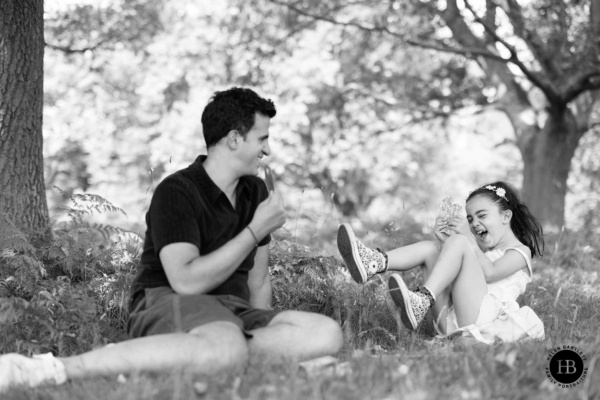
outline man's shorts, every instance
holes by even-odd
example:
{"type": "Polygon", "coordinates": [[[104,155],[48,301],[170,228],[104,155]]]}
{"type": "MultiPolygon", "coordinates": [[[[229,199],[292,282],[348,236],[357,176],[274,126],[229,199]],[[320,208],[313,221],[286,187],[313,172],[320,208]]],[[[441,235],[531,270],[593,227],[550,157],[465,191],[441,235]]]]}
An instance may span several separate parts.
{"type": "Polygon", "coordinates": [[[252,307],[247,301],[232,295],[179,295],[168,287],[145,289],[145,295],[135,306],[129,316],[128,325],[128,334],[130,338],[169,333],[188,332],[195,328],[212,322],[223,321],[234,322],[248,337],[252,337],[249,331],[266,326],[281,311],[259,309],[252,307]]]}

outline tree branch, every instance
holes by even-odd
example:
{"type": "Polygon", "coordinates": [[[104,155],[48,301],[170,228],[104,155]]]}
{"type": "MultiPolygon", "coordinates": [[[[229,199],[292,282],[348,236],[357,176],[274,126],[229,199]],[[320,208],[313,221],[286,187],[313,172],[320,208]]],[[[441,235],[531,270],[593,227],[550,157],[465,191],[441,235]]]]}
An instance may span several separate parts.
{"type": "Polygon", "coordinates": [[[365,26],[361,24],[351,21],[346,22],[337,20],[333,18],[310,13],[284,1],[276,0],[267,0],[273,3],[282,6],[286,7],[291,10],[301,15],[317,20],[328,22],[335,25],[352,27],[357,28],[364,31],[382,33],[386,33],[392,36],[405,40],[403,36],[396,32],[391,31],[385,26],[381,26],[377,25],[370,27],[365,26]]]}
{"type": "Polygon", "coordinates": [[[275,4],[283,6],[299,14],[312,19],[327,22],[335,25],[353,27],[357,29],[369,32],[384,33],[399,39],[403,42],[413,46],[439,51],[463,55],[467,57],[474,56],[479,56],[505,63],[510,61],[496,54],[481,48],[469,47],[459,47],[450,46],[442,42],[426,42],[412,39],[391,30],[385,26],[376,25],[371,27],[352,21],[340,21],[334,18],[314,14],[303,10],[284,1],[278,0],[267,0],[275,4]]]}
{"type": "Polygon", "coordinates": [[[530,81],[544,92],[550,102],[557,105],[564,105],[563,101],[549,81],[546,80],[529,70],[519,58],[516,49],[504,39],[498,35],[498,33],[483,20],[475,11],[470,4],[468,0],[463,0],[466,7],[472,14],[474,18],[494,40],[503,45],[511,54],[509,61],[516,65],[530,81]]]}
{"type": "MultiPolygon", "coordinates": [[[[510,60],[502,59],[504,62],[496,62],[484,63],[482,59],[477,61],[488,77],[488,79],[496,84],[502,83],[509,95],[509,103],[519,107],[525,107],[529,105],[529,101],[526,93],[518,82],[519,76],[515,76],[509,68],[507,64],[510,60]]],[[[474,34],[471,28],[467,24],[459,8],[456,0],[446,0],[446,8],[440,11],[440,15],[448,28],[452,31],[453,39],[457,42],[464,46],[476,47],[486,49],[487,47],[484,41],[474,34]]]]}
{"type": "Polygon", "coordinates": [[[596,41],[594,45],[597,45],[600,40],[600,3],[597,1],[591,1],[590,8],[590,30],[592,34],[590,36],[591,40],[596,41]]]}
{"type": "Polygon", "coordinates": [[[496,28],[496,7],[497,9],[496,3],[492,0],[486,0],[486,10],[484,19],[485,19],[487,25],[493,26],[495,30],[496,28]]]}
{"type": "Polygon", "coordinates": [[[92,51],[96,49],[102,45],[102,44],[106,41],[102,40],[92,46],[90,46],[83,48],[74,48],[67,46],[61,46],[45,42],[45,46],[52,49],[64,52],[66,54],[75,54],[84,53],[88,51],[92,51]]]}
{"type": "MultiPolygon", "coordinates": [[[[553,58],[546,50],[542,40],[540,38],[535,32],[527,29],[522,12],[522,8],[516,0],[506,0],[509,9],[504,10],[507,16],[511,22],[517,36],[525,42],[542,67],[549,75],[557,77],[561,76],[562,72],[553,58]]],[[[499,4],[498,7],[502,8],[499,4]]]]}
{"type": "Polygon", "coordinates": [[[600,127],[600,122],[595,122],[597,123],[590,124],[588,128],[585,133],[586,133],[595,129],[598,127],[600,127]]]}
{"type": "Polygon", "coordinates": [[[458,47],[450,46],[442,42],[434,43],[429,43],[415,40],[411,39],[404,41],[411,45],[418,47],[435,50],[443,52],[452,53],[466,56],[468,58],[472,58],[472,56],[479,56],[496,61],[504,63],[510,62],[510,60],[504,58],[487,50],[483,50],[479,48],[469,47],[458,47]]]}
{"type": "Polygon", "coordinates": [[[589,90],[600,89],[600,70],[596,69],[597,70],[589,70],[582,73],[568,80],[566,85],[566,89],[564,92],[562,97],[564,102],[567,103],[571,101],[575,98],[581,93],[589,90]]]}

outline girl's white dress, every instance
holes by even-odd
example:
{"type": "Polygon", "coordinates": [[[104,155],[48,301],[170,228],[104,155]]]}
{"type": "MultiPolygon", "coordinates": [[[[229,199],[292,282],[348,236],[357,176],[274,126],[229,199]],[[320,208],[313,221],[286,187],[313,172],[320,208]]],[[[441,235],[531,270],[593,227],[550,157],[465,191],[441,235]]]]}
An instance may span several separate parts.
{"type": "Polygon", "coordinates": [[[488,293],[484,296],[477,321],[473,324],[459,328],[454,307],[451,307],[446,317],[446,335],[438,331],[442,337],[452,337],[459,336],[470,337],[482,343],[490,344],[499,339],[505,342],[512,342],[524,339],[544,339],[544,328],[543,323],[531,308],[526,306],[520,307],[516,300],[525,291],[527,284],[531,282],[531,276],[532,272],[531,261],[527,254],[519,248],[512,247],[503,250],[499,249],[486,252],[486,257],[493,262],[500,258],[509,250],[518,251],[526,260],[529,274],[522,269],[499,281],[488,284],[488,293]]]}

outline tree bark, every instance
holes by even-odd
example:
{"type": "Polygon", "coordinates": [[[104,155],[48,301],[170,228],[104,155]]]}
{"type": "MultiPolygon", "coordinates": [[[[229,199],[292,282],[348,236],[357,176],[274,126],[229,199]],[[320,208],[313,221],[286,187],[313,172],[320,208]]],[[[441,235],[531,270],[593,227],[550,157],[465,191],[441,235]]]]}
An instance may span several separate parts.
{"type": "Polygon", "coordinates": [[[17,227],[27,232],[47,232],[49,220],[44,181],[42,121],[43,109],[43,59],[44,53],[43,0],[0,0],[0,213],[4,213],[14,222],[17,227]]]}
{"type": "Polygon", "coordinates": [[[524,162],[524,178],[522,192],[523,202],[528,205],[533,214],[540,222],[546,231],[559,231],[564,225],[565,198],[567,191],[567,181],[573,157],[584,131],[578,127],[575,117],[568,108],[550,110],[547,120],[543,128],[538,131],[532,139],[520,146],[524,162]]]}

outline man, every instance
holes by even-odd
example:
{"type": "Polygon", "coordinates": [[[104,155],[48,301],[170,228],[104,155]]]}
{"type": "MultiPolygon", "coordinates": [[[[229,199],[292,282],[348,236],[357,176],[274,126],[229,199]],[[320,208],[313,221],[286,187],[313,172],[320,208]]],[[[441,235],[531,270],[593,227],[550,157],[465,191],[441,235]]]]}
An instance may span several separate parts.
{"type": "Polygon", "coordinates": [[[257,177],[260,158],[270,155],[269,138],[270,119],[277,114],[273,103],[244,88],[233,88],[215,94],[201,115],[208,155],[200,157],[190,166],[168,177],[157,186],[146,217],[147,229],[140,268],[133,283],[128,328],[130,340],[73,357],[57,358],[47,355],[28,358],[14,353],[0,357],[0,391],[14,385],[60,384],[68,379],[112,375],[137,371],[166,371],[177,369],[214,374],[226,369],[240,368],[253,360],[290,358],[299,361],[335,353],[340,350],[343,341],[339,324],[324,315],[295,311],[276,311],[271,309],[271,286],[268,270],[268,247],[270,233],[283,225],[285,218],[281,195],[278,191],[268,191],[263,181],[257,177]]]}

